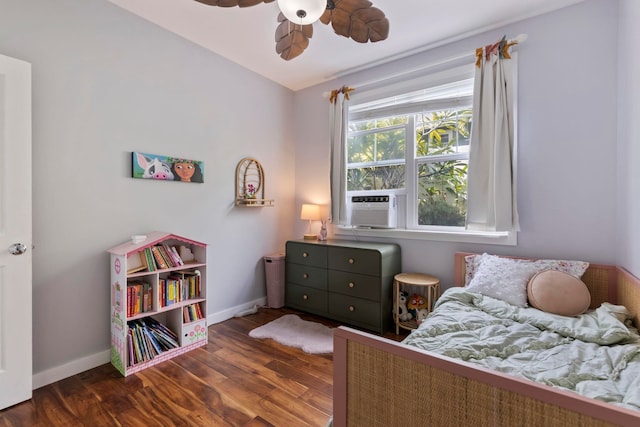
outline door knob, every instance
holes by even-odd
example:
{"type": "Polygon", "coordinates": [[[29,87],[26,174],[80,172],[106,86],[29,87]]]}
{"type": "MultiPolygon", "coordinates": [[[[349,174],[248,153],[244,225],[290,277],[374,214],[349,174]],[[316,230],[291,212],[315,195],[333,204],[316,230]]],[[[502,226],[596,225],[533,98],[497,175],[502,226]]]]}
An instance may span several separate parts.
{"type": "Polygon", "coordinates": [[[27,248],[24,244],[20,243],[15,243],[9,247],[9,252],[13,255],[20,255],[26,252],[27,248]]]}

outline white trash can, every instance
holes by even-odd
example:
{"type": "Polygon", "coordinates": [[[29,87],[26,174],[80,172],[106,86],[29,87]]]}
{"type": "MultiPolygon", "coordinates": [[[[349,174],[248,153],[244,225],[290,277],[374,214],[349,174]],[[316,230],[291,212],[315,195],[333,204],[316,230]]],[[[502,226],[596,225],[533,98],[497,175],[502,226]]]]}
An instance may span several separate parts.
{"type": "Polygon", "coordinates": [[[264,256],[265,274],[267,294],[267,305],[271,308],[280,308],[284,306],[285,300],[285,253],[276,253],[264,256]]]}

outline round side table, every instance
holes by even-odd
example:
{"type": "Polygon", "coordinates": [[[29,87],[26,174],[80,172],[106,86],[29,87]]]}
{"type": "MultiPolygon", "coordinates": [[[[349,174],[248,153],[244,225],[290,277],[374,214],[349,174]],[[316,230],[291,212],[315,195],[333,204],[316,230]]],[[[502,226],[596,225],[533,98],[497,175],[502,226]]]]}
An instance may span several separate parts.
{"type": "Polygon", "coordinates": [[[399,329],[401,328],[409,330],[413,330],[417,328],[418,324],[416,320],[402,321],[399,318],[399,305],[400,293],[402,286],[411,286],[412,288],[423,287],[425,288],[427,303],[427,310],[430,313],[436,300],[440,295],[440,280],[436,277],[431,275],[419,273],[401,273],[394,276],[393,289],[394,296],[393,307],[394,308],[393,315],[396,328],[396,334],[399,334],[399,329]]]}

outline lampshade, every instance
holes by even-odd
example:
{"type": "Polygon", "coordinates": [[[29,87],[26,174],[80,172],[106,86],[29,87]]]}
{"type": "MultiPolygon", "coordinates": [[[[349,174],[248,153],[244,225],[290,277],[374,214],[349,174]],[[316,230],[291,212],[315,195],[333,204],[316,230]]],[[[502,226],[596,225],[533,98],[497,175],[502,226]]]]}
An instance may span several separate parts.
{"type": "Polygon", "coordinates": [[[317,235],[311,232],[311,225],[312,221],[320,221],[320,206],[312,204],[303,204],[302,206],[300,218],[302,220],[309,220],[308,232],[304,234],[304,240],[315,240],[317,237],[317,235]]]}
{"type": "Polygon", "coordinates": [[[310,24],[318,20],[325,10],[327,5],[327,0],[277,0],[277,3],[281,11],[289,21],[295,24],[305,25],[310,24]]]}
{"type": "Polygon", "coordinates": [[[320,220],[320,206],[312,204],[303,204],[302,206],[300,218],[303,220],[316,221],[320,220]]]}

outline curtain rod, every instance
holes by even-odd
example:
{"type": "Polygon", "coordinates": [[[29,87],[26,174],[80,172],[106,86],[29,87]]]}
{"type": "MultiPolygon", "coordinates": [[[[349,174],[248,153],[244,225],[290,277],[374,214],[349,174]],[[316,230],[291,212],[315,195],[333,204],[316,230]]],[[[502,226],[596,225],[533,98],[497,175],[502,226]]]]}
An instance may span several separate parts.
{"type": "MultiPolygon", "coordinates": [[[[380,83],[417,72],[421,71],[451,62],[462,60],[467,58],[472,60],[475,59],[475,51],[472,52],[453,56],[444,59],[419,66],[406,70],[379,78],[354,84],[346,85],[358,89],[362,89],[362,88],[380,83]]],[[[527,34],[521,34],[513,38],[508,40],[508,43],[513,43],[520,44],[527,40],[528,36],[527,34]]],[[[327,99],[330,95],[330,92],[323,92],[322,97],[327,99]]]]}

